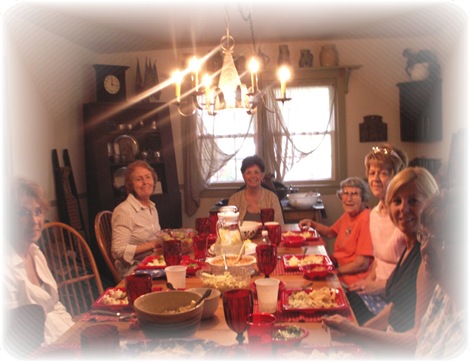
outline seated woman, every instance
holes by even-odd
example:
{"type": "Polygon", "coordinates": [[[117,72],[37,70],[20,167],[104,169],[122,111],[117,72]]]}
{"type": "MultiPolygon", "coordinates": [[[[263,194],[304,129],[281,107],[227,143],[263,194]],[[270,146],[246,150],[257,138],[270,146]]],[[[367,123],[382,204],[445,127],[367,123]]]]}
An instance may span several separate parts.
{"type": "Polygon", "coordinates": [[[342,181],[338,195],[341,200],[344,212],[342,216],[330,227],[309,219],[304,219],[299,222],[300,229],[312,227],[316,229],[318,233],[327,238],[336,238],[334,245],[334,251],[332,257],[337,266],[337,270],[340,280],[347,285],[354,283],[365,278],[369,271],[373,258],[373,251],[371,237],[369,227],[369,210],[366,206],[370,196],[367,185],[361,178],[356,177],[352,177],[342,181]]]}
{"type": "Polygon", "coordinates": [[[161,240],[158,236],[160,230],[159,217],[154,202],[149,199],[154,192],[157,176],[153,168],[146,162],[141,160],[137,160],[128,165],[124,178],[126,191],[128,194],[127,199],[121,203],[113,210],[112,219],[112,245],[111,249],[118,272],[122,278],[130,274],[144,257],[149,255],[160,245],[161,240]]]}
{"type": "MultiPolygon", "coordinates": [[[[421,214],[421,225],[418,234],[418,238],[421,245],[422,265],[436,283],[433,295],[428,304],[423,318],[418,320],[413,329],[403,333],[384,332],[366,328],[362,328],[339,316],[330,317],[325,323],[336,329],[334,335],[342,339],[369,347],[380,353],[387,353],[387,357],[391,357],[390,352],[404,354],[407,358],[414,354],[416,358],[433,360],[442,359],[450,360],[455,359],[463,354],[467,346],[466,325],[465,317],[466,301],[462,293],[462,275],[465,275],[465,266],[467,254],[459,241],[465,233],[466,221],[462,212],[466,206],[461,195],[453,192],[441,192],[427,203],[421,214]]],[[[418,299],[418,304],[424,302],[418,299]]],[[[424,282],[420,279],[418,283],[424,282]]]]}
{"type": "Polygon", "coordinates": [[[374,253],[374,260],[369,274],[365,279],[349,285],[348,298],[357,320],[361,325],[378,313],[385,307],[384,292],[386,282],[396,265],[405,247],[404,234],[392,223],[385,200],[386,192],[389,183],[396,174],[407,166],[408,160],[407,154],[398,148],[387,144],[384,144],[378,147],[374,147],[365,157],[366,174],[370,189],[379,202],[370,212],[370,230],[374,253]]]}
{"type": "MultiPolygon", "coordinates": [[[[44,331],[43,339],[45,344],[51,344],[74,324],[71,316],[59,299],[57,284],[52,275],[44,255],[37,244],[43,230],[45,221],[45,213],[50,207],[42,189],[35,183],[23,179],[19,179],[14,182],[13,191],[11,195],[13,203],[10,208],[12,217],[12,228],[9,242],[5,251],[4,261],[6,262],[4,277],[4,307],[8,316],[17,314],[22,310],[30,313],[32,305],[40,306],[45,314],[39,315],[23,315],[23,320],[28,319],[32,323],[45,319],[44,326],[23,326],[25,331],[35,329],[44,331]]],[[[18,350],[22,350],[21,340],[16,340],[18,350]]],[[[19,323],[20,317],[16,321],[11,320],[9,324],[19,323]]],[[[13,334],[15,329],[5,332],[13,334]]],[[[36,336],[39,340],[41,336],[36,336]]],[[[25,339],[24,343],[28,343],[25,339]]]]}
{"type": "Polygon", "coordinates": [[[282,225],[284,222],[282,210],[280,202],[276,194],[262,186],[262,181],[264,177],[265,169],[264,161],[260,157],[255,155],[255,156],[246,157],[242,162],[241,170],[246,187],[232,195],[229,199],[228,204],[237,206],[240,214],[239,217],[240,221],[248,220],[253,221],[260,221],[260,210],[264,208],[270,208],[274,209],[274,220],[282,225]]]}
{"type": "Polygon", "coordinates": [[[426,291],[435,285],[433,279],[420,277],[427,273],[418,273],[421,263],[420,243],[418,237],[421,214],[428,200],[437,194],[438,186],[434,178],[426,169],[419,167],[405,169],[397,174],[391,181],[387,190],[386,201],[392,221],[406,235],[406,247],[396,267],[387,282],[386,289],[387,306],[376,316],[362,327],[339,315],[323,317],[323,323],[335,330],[334,336],[372,348],[382,352],[387,345],[397,352],[404,352],[413,350],[416,343],[415,338],[415,332],[419,327],[421,318],[430,299],[426,291]]]}

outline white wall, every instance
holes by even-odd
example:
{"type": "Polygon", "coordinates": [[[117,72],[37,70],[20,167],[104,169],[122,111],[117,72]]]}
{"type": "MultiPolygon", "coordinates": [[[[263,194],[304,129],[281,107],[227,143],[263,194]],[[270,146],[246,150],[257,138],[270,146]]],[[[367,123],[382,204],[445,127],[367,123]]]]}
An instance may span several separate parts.
{"type": "MultiPolygon", "coordinates": [[[[466,34],[456,36],[445,29],[440,37],[344,40],[333,41],[339,52],[341,65],[362,65],[361,69],[352,71],[346,100],[348,176],[364,176],[363,156],[370,150],[372,143],[359,143],[359,125],[367,114],[380,114],[388,125],[388,141],[401,147],[408,152],[410,158],[426,156],[443,160],[442,171],[445,171],[452,134],[466,123],[465,103],[467,91],[466,73],[468,60],[466,34]],[[441,62],[443,83],[443,118],[444,126],[443,141],[429,144],[405,143],[400,142],[398,90],[397,83],[409,80],[404,70],[406,61],[401,52],[407,47],[418,49],[430,49],[436,53],[441,62]]],[[[86,192],[82,118],[82,104],[94,100],[94,71],[91,64],[100,63],[126,65],[131,66],[126,73],[128,98],[132,97],[134,91],[136,60],[138,56],[142,70],[146,57],[156,60],[159,78],[161,82],[169,78],[172,71],[181,65],[184,53],[191,53],[191,49],[166,49],[137,53],[97,55],[29,24],[16,23],[12,29],[11,43],[6,43],[4,98],[5,107],[3,116],[11,142],[4,154],[11,165],[11,174],[23,176],[34,179],[45,186],[51,199],[55,199],[51,162],[51,149],[68,149],[72,159],[79,194],[86,192]]],[[[320,47],[327,41],[288,42],[293,65],[297,65],[300,48],[309,48],[314,54],[314,64],[318,65],[320,47]]],[[[183,183],[180,118],[173,107],[172,122],[178,167],[179,183],[183,183]]],[[[331,195],[323,195],[329,216],[325,223],[332,223],[342,212],[337,198],[331,195]]],[[[207,214],[209,209],[218,199],[203,199],[201,208],[196,215],[188,217],[183,213],[183,226],[193,226],[195,217],[207,214]]],[[[271,60],[268,66],[273,68],[277,65],[278,43],[267,44],[258,43],[262,50],[268,54],[271,60]]],[[[236,44],[235,54],[250,56],[251,44],[236,44]]],[[[173,98],[173,86],[163,89],[161,100],[167,101],[173,98]]],[[[209,47],[196,50],[199,56],[209,51],[209,47]]]]}

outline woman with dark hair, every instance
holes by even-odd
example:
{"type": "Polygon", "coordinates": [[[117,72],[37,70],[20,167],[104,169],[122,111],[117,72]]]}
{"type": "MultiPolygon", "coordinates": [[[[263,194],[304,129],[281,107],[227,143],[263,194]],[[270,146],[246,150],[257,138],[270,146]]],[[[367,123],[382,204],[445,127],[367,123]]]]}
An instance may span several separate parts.
{"type": "Polygon", "coordinates": [[[140,261],[146,256],[151,254],[156,247],[160,245],[161,239],[156,236],[161,229],[159,222],[159,217],[154,202],[149,199],[154,192],[157,176],[153,168],[146,162],[141,160],[137,160],[128,165],[125,175],[125,187],[128,194],[126,200],[121,203],[113,210],[112,221],[112,254],[115,259],[115,265],[121,277],[123,278],[132,272],[140,261]]]}
{"type": "Polygon", "coordinates": [[[274,220],[282,225],[284,222],[282,210],[279,200],[276,194],[263,186],[262,183],[265,173],[265,165],[263,160],[258,155],[247,157],[242,161],[241,171],[245,182],[245,187],[231,196],[228,202],[229,205],[234,205],[238,207],[240,220],[260,221],[260,210],[264,208],[270,208],[274,209],[274,220]]]}
{"type": "Polygon", "coordinates": [[[342,216],[330,227],[309,219],[304,219],[299,222],[300,229],[313,227],[323,236],[329,238],[336,238],[332,258],[337,266],[337,270],[340,280],[347,285],[363,279],[367,276],[373,259],[373,252],[371,238],[369,228],[369,210],[366,205],[370,198],[367,183],[359,177],[353,177],[343,180],[340,184],[340,190],[338,190],[338,196],[341,200],[344,212],[342,216]]]}

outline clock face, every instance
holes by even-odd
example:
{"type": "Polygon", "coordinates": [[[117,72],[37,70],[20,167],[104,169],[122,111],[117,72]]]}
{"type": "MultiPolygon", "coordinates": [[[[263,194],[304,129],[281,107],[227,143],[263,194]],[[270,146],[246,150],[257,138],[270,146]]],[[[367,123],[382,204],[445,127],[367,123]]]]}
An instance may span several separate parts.
{"type": "Polygon", "coordinates": [[[120,82],[118,78],[116,76],[112,75],[109,75],[104,78],[104,87],[107,92],[111,94],[116,94],[119,92],[120,88],[120,82]]]}

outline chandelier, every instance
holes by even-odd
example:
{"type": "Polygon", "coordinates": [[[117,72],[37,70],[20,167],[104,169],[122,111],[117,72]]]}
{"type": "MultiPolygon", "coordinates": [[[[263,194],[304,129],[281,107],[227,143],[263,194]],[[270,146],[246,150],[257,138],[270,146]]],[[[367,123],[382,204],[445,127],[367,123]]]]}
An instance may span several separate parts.
{"type": "MultiPolygon", "coordinates": [[[[198,109],[214,117],[220,111],[226,109],[242,109],[251,115],[255,113],[259,104],[264,103],[264,92],[258,88],[258,77],[261,67],[260,62],[255,54],[245,65],[250,74],[251,84],[248,86],[243,83],[235,65],[233,54],[235,39],[229,34],[228,18],[227,14],[226,34],[221,39],[220,45],[213,52],[221,51],[223,58],[222,68],[220,70],[218,85],[212,85],[213,80],[217,74],[205,74],[200,82],[200,71],[208,56],[200,59],[194,56],[189,59],[186,69],[182,71],[177,70],[173,75],[173,81],[175,85],[176,101],[179,113],[184,116],[191,116],[198,109]],[[182,93],[182,88],[190,79],[189,89],[182,93]]],[[[290,68],[286,65],[282,65],[278,70],[278,77],[280,81],[280,91],[281,97],[276,100],[283,102],[290,100],[286,95],[286,85],[290,77],[290,68]]],[[[251,28],[253,39],[253,45],[255,39],[251,28]]],[[[252,26],[250,15],[250,25],[252,26]]]]}

